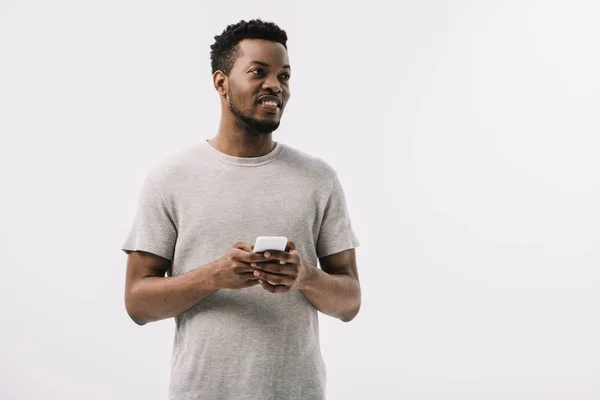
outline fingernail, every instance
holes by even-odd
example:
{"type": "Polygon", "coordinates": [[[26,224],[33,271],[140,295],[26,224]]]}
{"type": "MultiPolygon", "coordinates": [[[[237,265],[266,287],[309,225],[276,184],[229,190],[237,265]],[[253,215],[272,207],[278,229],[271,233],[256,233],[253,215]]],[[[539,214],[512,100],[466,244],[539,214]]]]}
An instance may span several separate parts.
{"type": "Polygon", "coordinates": [[[258,271],[254,271],[254,275],[257,276],[261,275],[260,274],[258,271]]]}
{"type": "Polygon", "coordinates": [[[280,264],[284,264],[287,262],[284,261],[280,261],[280,264]]]}
{"type": "Polygon", "coordinates": [[[271,254],[270,253],[270,252],[266,252],[265,251],[264,256],[268,258],[268,256],[269,258],[271,254]]]}
{"type": "Polygon", "coordinates": [[[254,262],[252,262],[251,265],[252,267],[256,267],[257,264],[254,262]]]}

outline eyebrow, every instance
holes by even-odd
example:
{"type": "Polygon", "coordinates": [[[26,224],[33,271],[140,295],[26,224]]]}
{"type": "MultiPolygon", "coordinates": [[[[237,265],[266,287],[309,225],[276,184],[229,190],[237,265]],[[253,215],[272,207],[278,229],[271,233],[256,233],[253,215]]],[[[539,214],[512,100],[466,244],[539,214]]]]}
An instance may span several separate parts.
{"type": "MultiPolygon", "coordinates": [[[[258,64],[267,67],[269,67],[269,64],[266,63],[261,61],[253,60],[248,63],[248,65],[253,64],[258,64]]],[[[287,64],[282,67],[285,68],[286,68],[291,70],[291,66],[288,64],[287,64]]]]}

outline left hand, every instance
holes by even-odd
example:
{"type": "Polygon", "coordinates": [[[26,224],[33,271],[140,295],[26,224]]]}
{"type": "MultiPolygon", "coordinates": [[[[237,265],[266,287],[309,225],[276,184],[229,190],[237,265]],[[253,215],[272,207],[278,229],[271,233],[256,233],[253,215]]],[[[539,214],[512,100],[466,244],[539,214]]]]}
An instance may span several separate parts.
{"type": "Polygon", "coordinates": [[[258,279],[263,288],[273,293],[287,293],[298,289],[302,289],[308,280],[309,272],[310,274],[309,266],[302,261],[300,256],[293,241],[288,240],[284,251],[280,251],[268,250],[263,253],[265,260],[249,264],[255,268],[254,274],[258,279]]]}

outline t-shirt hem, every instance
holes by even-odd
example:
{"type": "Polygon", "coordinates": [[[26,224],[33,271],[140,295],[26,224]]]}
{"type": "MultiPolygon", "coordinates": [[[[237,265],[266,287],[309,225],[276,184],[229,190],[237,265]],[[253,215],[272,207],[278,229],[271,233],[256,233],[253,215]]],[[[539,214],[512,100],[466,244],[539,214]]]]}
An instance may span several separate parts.
{"type": "Polygon", "coordinates": [[[360,243],[358,239],[351,239],[348,241],[346,241],[327,246],[316,256],[319,258],[325,257],[327,256],[338,253],[342,251],[359,247],[360,243]]]}
{"type": "Polygon", "coordinates": [[[155,246],[147,245],[138,245],[134,246],[130,246],[124,247],[120,249],[129,255],[132,251],[142,251],[154,254],[169,260],[169,261],[173,261],[173,256],[166,251],[155,246]]]}

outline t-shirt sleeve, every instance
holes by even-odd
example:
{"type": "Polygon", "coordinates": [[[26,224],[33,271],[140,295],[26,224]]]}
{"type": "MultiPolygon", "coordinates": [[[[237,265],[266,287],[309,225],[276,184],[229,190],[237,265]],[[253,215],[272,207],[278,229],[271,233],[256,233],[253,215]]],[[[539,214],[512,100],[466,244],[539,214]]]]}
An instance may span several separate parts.
{"type": "Polygon", "coordinates": [[[155,254],[172,261],[177,237],[177,231],[172,212],[169,209],[159,189],[152,180],[150,175],[147,175],[145,179],[139,194],[138,207],[131,229],[122,247],[123,251],[128,254],[133,251],[143,251],[155,254]]]}
{"type": "Polygon", "coordinates": [[[338,177],[337,173],[327,202],[321,224],[317,241],[316,249],[317,257],[321,258],[329,255],[360,246],[359,242],[352,227],[350,218],[343,189],[338,177]]]}

